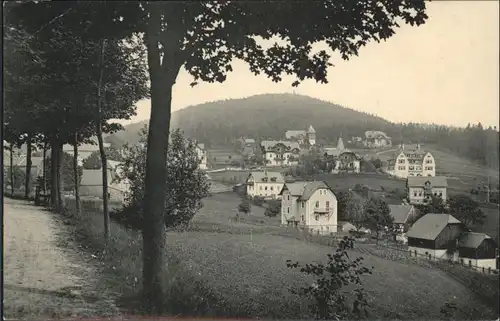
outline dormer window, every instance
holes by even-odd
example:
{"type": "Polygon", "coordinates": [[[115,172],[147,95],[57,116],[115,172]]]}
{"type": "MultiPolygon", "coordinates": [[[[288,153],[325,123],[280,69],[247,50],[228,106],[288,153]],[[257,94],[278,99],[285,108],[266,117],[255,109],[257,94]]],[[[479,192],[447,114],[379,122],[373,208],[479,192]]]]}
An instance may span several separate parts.
{"type": "Polygon", "coordinates": [[[271,180],[272,181],[274,182],[278,179],[276,177],[272,177],[271,180]]]}

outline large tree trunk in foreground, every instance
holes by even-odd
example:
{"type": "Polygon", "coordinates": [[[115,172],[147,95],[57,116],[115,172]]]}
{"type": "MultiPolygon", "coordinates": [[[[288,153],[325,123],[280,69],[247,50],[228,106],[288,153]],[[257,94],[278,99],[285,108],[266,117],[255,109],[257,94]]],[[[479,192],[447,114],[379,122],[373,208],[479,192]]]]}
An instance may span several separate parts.
{"type": "Polygon", "coordinates": [[[27,154],[26,165],[25,186],[25,198],[28,199],[30,195],[30,185],[31,177],[32,157],[32,138],[31,133],[28,137],[27,144],[27,154]]]}
{"type": "MultiPolygon", "coordinates": [[[[172,46],[165,52],[162,66],[158,46],[158,41],[155,36],[155,32],[149,31],[146,37],[146,42],[148,53],[148,64],[151,82],[151,113],[148,132],[145,186],[145,195],[143,207],[143,228],[142,232],[143,238],[143,295],[145,312],[149,314],[160,314],[164,313],[163,300],[165,296],[164,289],[164,280],[166,272],[166,232],[164,216],[167,171],[166,167],[170,128],[172,89],[180,68],[182,64],[174,54],[172,46]]],[[[149,24],[159,23],[158,16],[154,13],[149,24]]],[[[176,41],[169,38],[170,45],[176,46],[176,41]]]]}
{"type": "Polygon", "coordinates": [[[73,157],[73,169],[74,179],[75,201],[75,206],[76,214],[80,216],[80,201],[79,186],[78,163],[78,136],[75,132],[74,138],[73,157]]]}

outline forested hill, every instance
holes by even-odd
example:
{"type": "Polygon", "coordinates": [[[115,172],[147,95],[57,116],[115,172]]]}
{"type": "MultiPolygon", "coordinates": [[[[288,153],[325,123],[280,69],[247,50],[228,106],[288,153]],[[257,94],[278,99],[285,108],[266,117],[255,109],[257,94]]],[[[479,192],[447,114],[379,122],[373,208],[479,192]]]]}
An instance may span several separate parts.
{"type": "MultiPolygon", "coordinates": [[[[336,141],[341,132],[344,137],[353,136],[363,136],[365,130],[385,128],[391,124],[387,121],[378,117],[306,96],[290,94],[264,94],[241,99],[233,99],[211,102],[189,107],[173,113],[172,118],[172,127],[182,129],[188,137],[199,139],[208,146],[219,145],[228,145],[241,136],[246,136],[263,139],[267,137],[278,139],[284,136],[286,130],[306,130],[311,124],[315,128],[318,140],[326,142],[330,140],[336,141]]],[[[141,122],[127,126],[126,131],[115,134],[113,140],[135,142],[135,133],[148,122],[141,122]]]]}
{"type": "MultiPolygon", "coordinates": [[[[187,136],[204,143],[208,148],[216,146],[232,146],[235,139],[245,136],[261,139],[271,138],[276,139],[283,138],[286,130],[306,130],[310,124],[315,128],[318,144],[335,144],[341,134],[346,142],[353,136],[364,136],[365,130],[382,130],[393,138],[393,143],[405,142],[434,144],[440,148],[489,166],[498,168],[499,135],[497,131],[483,128],[481,124],[460,128],[451,128],[446,126],[415,124],[396,124],[379,117],[306,96],[291,94],[264,94],[241,99],[222,100],[188,107],[172,114],[172,128],[181,128],[187,136]]],[[[137,132],[148,122],[141,122],[126,126],[125,130],[108,137],[107,141],[119,145],[126,142],[133,143],[137,142],[137,132]]]]}

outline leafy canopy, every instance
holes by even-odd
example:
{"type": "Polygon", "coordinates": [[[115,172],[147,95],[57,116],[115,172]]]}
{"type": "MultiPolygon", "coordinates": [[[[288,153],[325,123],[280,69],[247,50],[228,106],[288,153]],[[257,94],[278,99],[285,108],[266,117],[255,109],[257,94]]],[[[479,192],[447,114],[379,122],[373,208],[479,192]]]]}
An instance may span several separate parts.
{"type": "Polygon", "coordinates": [[[175,72],[182,64],[195,79],[193,86],[199,81],[214,82],[223,82],[232,68],[232,59],[237,58],[246,61],[254,74],[263,74],[275,81],[281,81],[284,74],[296,76],[295,86],[305,79],[313,79],[322,83],[327,83],[327,68],[330,64],[331,50],[339,52],[342,58],[347,60],[351,55],[358,55],[359,49],[370,41],[385,40],[392,36],[401,22],[419,26],[427,20],[424,1],[388,0],[381,1],[361,0],[312,1],[310,2],[270,1],[253,2],[249,1],[150,2],[123,1],[118,3],[109,1],[95,2],[50,2],[30,3],[11,8],[17,12],[18,19],[35,31],[56,16],[72,28],[81,29],[80,22],[85,22],[85,32],[95,37],[124,38],[136,33],[147,32],[151,37],[147,40],[151,58],[150,63],[168,72],[175,72]],[[330,50],[315,50],[312,46],[316,43],[324,43],[330,50]],[[280,40],[265,46],[260,40],[280,40]]]}

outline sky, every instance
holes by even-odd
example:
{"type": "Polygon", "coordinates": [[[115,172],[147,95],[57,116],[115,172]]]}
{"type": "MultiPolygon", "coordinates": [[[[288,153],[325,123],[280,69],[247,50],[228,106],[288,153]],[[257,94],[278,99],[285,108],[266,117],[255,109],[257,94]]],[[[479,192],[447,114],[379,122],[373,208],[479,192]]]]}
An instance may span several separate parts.
{"type": "MultiPolygon", "coordinates": [[[[233,61],[233,71],[223,84],[201,83],[193,88],[188,85],[194,80],[182,68],[173,91],[172,112],[189,106],[211,101],[233,98],[241,98],[264,93],[297,93],[339,104],[352,109],[377,115],[394,122],[411,122],[434,123],[455,126],[465,126],[469,123],[481,122],[485,126],[498,126],[499,120],[499,1],[435,1],[427,3],[428,22],[418,27],[403,24],[387,42],[371,43],[361,49],[358,56],[346,61],[334,56],[331,62],[335,65],[328,70],[329,84],[319,84],[314,81],[306,81],[294,89],[291,85],[294,78],[285,78],[281,83],[275,83],[263,76],[254,76],[243,61],[233,61]]],[[[138,101],[137,116],[123,124],[149,119],[150,111],[150,100],[138,101]]]]}

